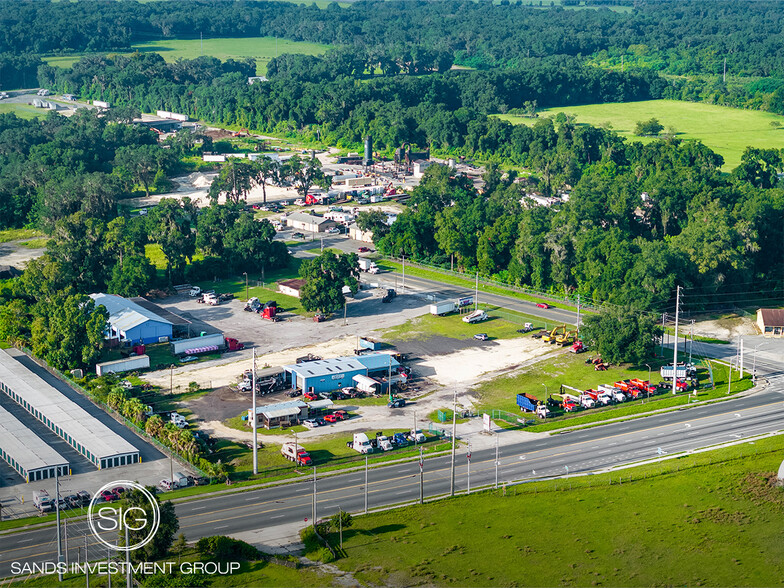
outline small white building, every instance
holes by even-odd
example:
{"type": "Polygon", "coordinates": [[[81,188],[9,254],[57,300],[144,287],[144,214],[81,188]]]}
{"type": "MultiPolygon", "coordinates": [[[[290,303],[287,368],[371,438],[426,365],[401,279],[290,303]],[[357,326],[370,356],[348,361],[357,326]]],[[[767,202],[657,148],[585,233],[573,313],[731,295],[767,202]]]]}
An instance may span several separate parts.
{"type": "Polygon", "coordinates": [[[434,164],[434,162],[423,160],[415,160],[412,165],[414,178],[419,178],[423,177],[424,171],[429,167],[434,164]]]}
{"type": "Polygon", "coordinates": [[[349,237],[355,240],[368,243],[373,243],[373,231],[362,231],[356,223],[352,223],[349,227],[349,237]]]}
{"type": "Polygon", "coordinates": [[[294,212],[286,217],[286,224],[296,230],[300,230],[312,232],[325,232],[328,228],[338,225],[336,221],[320,216],[303,213],[298,213],[294,212]]]}
{"type": "Polygon", "coordinates": [[[324,214],[324,218],[340,223],[345,224],[349,224],[355,220],[355,216],[352,212],[340,211],[330,211],[324,214]]]}
{"type": "Polygon", "coordinates": [[[300,292],[306,281],[305,279],[297,278],[278,282],[278,291],[283,294],[297,298],[300,298],[300,292]]]}

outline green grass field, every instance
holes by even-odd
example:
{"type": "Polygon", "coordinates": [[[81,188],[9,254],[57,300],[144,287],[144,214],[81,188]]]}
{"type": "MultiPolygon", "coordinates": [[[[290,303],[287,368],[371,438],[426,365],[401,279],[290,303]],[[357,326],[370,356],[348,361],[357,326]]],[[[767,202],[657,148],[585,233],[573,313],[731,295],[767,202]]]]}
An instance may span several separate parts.
{"type": "Polygon", "coordinates": [[[15,103],[0,103],[0,114],[13,113],[18,117],[24,119],[44,118],[50,110],[47,109],[36,108],[26,104],[15,103]]]}
{"type": "Polygon", "coordinates": [[[0,231],[0,243],[42,237],[43,234],[39,231],[34,229],[26,229],[7,229],[0,231]]]}
{"type": "MultiPolygon", "coordinates": [[[[609,121],[612,125],[612,129],[630,140],[649,142],[655,139],[636,137],[633,133],[636,122],[656,117],[665,128],[674,127],[680,139],[697,139],[725,158],[724,171],[729,172],[739,164],[743,152],[747,146],[780,149],[784,147],[784,128],[775,128],[770,125],[774,120],[784,124],[784,117],[766,112],[738,109],[701,103],[667,100],[653,100],[627,103],[612,103],[543,109],[539,111],[539,117],[554,116],[559,112],[576,115],[576,122],[598,126],[609,121]]],[[[502,119],[518,124],[533,124],[538,120],[514,115],[497,115],[502,119]]]]}
{"type": "MultiPolygon", "coordinates": [[[[530,484],[355,518],[353,527],[343,531],[345,558],[336,562],[341,569],[353,572],[358,580],[368,585],[485,586],[779,586],[784,576],[784,543],[780,538],[784,491],[769,484],[767,474],[779,468],[784,441],[781,436],[748,444],[610,474],[530,484]]],[[[334,532],[329,539],[336,546],[337,538],[334,532]]]]}
{"type": "MultiPolygon", "coordinates": [[[[132,46],[134,50],[141,52],[159,52],[168,63],[180,59],[193,59],[203,55],[213,56],[223,61],[231,58],[237,60],[249,57],[254,58],[257,64],[257,74],[262,75],[266,73],[267,64],[274,56],[286,53],[313,55],[323,54],[329,47],[321,44],[291,41],[286,39],[270,37],[253,37],[251,38],[226,38],[204,39],[170,39],[136,44],[132,46]]],[[[82,54],[46,56],[43,60],[53,66],[68,68],[81,58],[82,54]]]]}

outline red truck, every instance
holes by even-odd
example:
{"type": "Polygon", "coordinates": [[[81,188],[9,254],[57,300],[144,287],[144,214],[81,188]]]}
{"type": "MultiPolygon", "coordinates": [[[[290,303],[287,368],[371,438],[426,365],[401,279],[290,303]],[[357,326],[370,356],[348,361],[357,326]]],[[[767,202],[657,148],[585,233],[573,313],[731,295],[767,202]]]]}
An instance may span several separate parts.
{"type": "Polygon", "coordinates": [[[651,394],[656,394],[658,390],[658,387],[649,383],[648,381],[644,381],[639,379],[633,379],[629,382],[644,393],[651,394]]]}
{"type": "Polygon", "coordinates": [[[244,349],[244,344],[240,342],[236,339],[226,337],[225,341],[228,351],[238,351],[244,349]]]}
{"type": "Polygon", "coordinates": [[[632,384],[631,380],[626,380],[622,381],[614,382],[614,387],[621,389],[625,393],[635,399],[640,396],[641,392],[637,387],[632,384]]]}

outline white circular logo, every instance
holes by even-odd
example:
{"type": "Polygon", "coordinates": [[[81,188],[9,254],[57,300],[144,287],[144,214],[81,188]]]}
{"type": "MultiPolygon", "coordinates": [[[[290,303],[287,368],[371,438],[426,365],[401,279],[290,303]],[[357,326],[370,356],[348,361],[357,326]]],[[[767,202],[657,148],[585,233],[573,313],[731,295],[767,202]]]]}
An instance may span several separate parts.
{"type": "Polygon", "coordinates": [[[133,551],[143,547],[152,540],[160,525],[160,511],[159,506],[153,494],[143,486],[135,482],[124,480],[119,480],[105,484],[94,495],[88,507],[88,521],[92,533],[102,544],[113,550],[127,552],[133,551]],[[122,505],[110,506],[111,503],[101,504],[95,504],[102,497],[101,493],[117,486],[123,486],[127,491],[132,488],[140,491],[151,505],[152,511],[152,520],[149,520],[149,514],[143,507],[122,505]],[[110,543],[101,537],[100,533],[115,531],[124,533],[126,528],[130,531],[136,532],[146,530],[144,539],[132,545],[122,546],[110,543]]]}

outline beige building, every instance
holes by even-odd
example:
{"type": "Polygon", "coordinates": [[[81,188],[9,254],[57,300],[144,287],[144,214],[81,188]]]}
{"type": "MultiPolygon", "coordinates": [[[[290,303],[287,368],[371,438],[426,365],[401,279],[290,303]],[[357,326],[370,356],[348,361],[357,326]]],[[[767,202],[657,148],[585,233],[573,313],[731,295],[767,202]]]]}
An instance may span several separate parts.
{"type": "Polygon", "coordinates": [[[757,325],[760,331],[764,336],[775,337],[780,337],[784,336],[784,309],[758,309],[757,314],[757,325]]]}
{"type": "Polygon", "coordinates": [[[300,298],[300,292],[307,280],[298,278],[278,282],[278,291],[283,294],[294,297],[300,298]]]}
{"type": "Polygon", "coordinates": [[[303,213],[292,213],[286,217],[286,224],[296,230],[312,232],[324,232],[329,228],[340,224],[335,221],[320,216],[303,213]]]}

